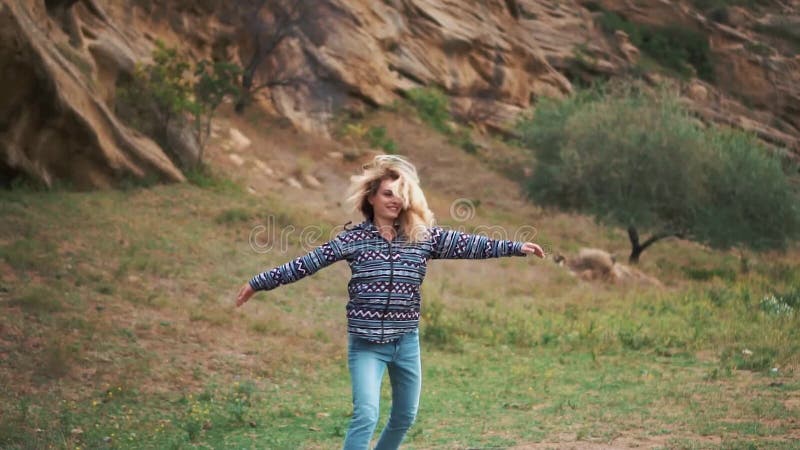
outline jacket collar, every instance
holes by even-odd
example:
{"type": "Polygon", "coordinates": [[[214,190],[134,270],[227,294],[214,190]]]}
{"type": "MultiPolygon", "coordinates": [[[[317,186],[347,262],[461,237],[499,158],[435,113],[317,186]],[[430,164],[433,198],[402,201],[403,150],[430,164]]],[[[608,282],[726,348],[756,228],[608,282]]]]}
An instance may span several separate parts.
{"type": "MultiPolygon", "coordinates": [[[[362,223],[356,226],[363,229],[371,232],[381,237],[380,232],[378,228],[371,219],[365,219],[362,223]]],[[[399,225],[395,223],[395,227],[396,235],[395,240],[402,239],[405,235],[401,233],[399,225]]]]}

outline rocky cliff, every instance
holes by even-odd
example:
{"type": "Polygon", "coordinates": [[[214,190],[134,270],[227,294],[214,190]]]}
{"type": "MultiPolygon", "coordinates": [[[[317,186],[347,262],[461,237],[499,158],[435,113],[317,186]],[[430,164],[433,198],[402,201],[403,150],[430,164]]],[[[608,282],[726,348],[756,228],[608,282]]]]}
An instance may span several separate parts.
{"type": "Polygon", "coordinates": [[[494,130],[508,131],[518,114],[535,106],[537,97],[569,95],[575,84],[599,78],[642,76],[654,83],[671,76],[669,72],[643,68],[641,52],[626,33],[601,28],[598,19],[612,12],[632,22],[654,27],[678,25],[702,34],[709,43],[714,79],[684,78],[679,83],[688,103],[704,119],[754,131],[765,140],[794,153],[800,152],[800,72],[798,3],[759,1],[757,10],[732,7],[702,10],[697,3],[662,0],[541,1],[525,0],[322,0],[294,3],[265,0],[208,0],[200,2],[156,0],[2,0],[0,14],[0,176],[23,173],[50,183],[63,178],[80,187],[108,186],[123,178],[153,175],[166,180],[183,180],[181,172],[159,146],[118,119],[113,112],[118,80],[132,72],[137,62],[147,61],[156,38],[178,46],[189,56],[230,59],[251,70],[251,85],[261,85],[255,105],[288,118],[299,128],[325,135],[331,115],[342,109],[356,110],[393,103],[412,87],[437,86],[449,96],[454,116],[494,130]]]}

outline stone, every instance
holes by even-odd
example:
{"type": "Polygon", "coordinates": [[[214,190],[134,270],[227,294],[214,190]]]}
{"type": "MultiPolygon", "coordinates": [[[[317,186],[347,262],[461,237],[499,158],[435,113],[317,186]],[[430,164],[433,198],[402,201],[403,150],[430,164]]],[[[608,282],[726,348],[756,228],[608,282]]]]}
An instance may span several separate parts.
{"type": "Polygon", "coordinates": [[[254,162],[256,168],[260,170],[270,177],[275,175],[275,171],[271,168],[265,163],[259,159],[255,159],[254,162]]]}
{"type": "Polygon", "coordinates": [[[72,33],[84,33],[84,28],[92,29],[93,42],[88,46],[96,53],[72,46],[71,42],[82,42],[86,36],[73,37],[50,29],[60,29],[59,20],[49,16],[42,2],[3,2],[0,11],[0,121],[3,131],[0,141],[0,167],[7,171],[21,173],[50,185],[57,180],[66,180],[78,188],[109,187],[124,177],[143,178],[151,175],[163,180],[184,181],[183,174],[157,144],[120,121],[109,106],[110,92],[108,87],[98,88],[97,70],[103,73],[102,86],[114,86],[119,73],[129,69],[131,51],[119,26],[96,8],[71,8],[72,33]]]}
{"type": "Polygon", "coordinates": [[[293,177],[289,177],[284,181],[290,186],[294,188],[301,189],[303,188],[302,184],[295,178],[293,177]]]}
{"type": "MultiPolygon", "coordinates": [[[[255,93],[251,108],[282,117],[299,129],[327,137],[334,115],[345,109],[360,115],[376,106],[391,106],[413,89],[433,85],[447,94],[454,117],[474,124],[476,128],[514,135],[513,125],[520,113],[530,112],[539,98],[567,96],[574,90],[568,78],[588,81],[626,76],[639,57],[639,51],[622,32],[610,37],[597,25],[598,12],[590,12],[582,2],[542,2],[531,0],[330,0],[314,4],[313,23],[295,28],[260,65],[254,78],[278,82],[255,93]]],[[[136,2],[132,0],[2,1],[0,9],[0,165],[3,173],[21,173],[49,184],[62,178],[79,188],[110,186],[122,178],[152,177],[170,181],[185,180],[176,162],[192,161],[198,150],[181,132],[171,134],[183,145],[176,155],[167,155],[160,146],[121,121],[114,111],[118,81],[133,70],[134,62],[150,63],[154,40],[161,39],[198,59],[218,52],[224,59],[245,64],[252,54],[254,33],[245,25],[254,15],[240,2],[136,2]],[[144,13],[130,14],[135,7],[144,13]]],[[[657,27],[676,25],[707,34],[713,57],[715,83],[703,84],[708,93],[686,91],[686,98],[707,109],[710,121],[755,130],[762,139],[783,146],[800,159],[800,60],[787,42],[763,30],[773,27],[798,28],[797,2],[783,2],[780,10],[749,11],[738,7],[728,8],[727,18],[707,20],[691,3],[660,0],[598,0],[597,6],[640,24],[657,27]],[[737,99],[733,110],[721,104],[726,96],[737,99]]],[[[212,123],[215,147],[242,154],[253,145],[250,139],[223,119],[212,123]]],[[[643,76],[655,86],[667,78],[649,72],[643,76]]],[[[343,150],[341,160],[358,161],[359,153],[343,150]]]]}
{"type": "Polygon", "coordinates": [[[310,174],[305,174],[303,177],[303,181],[310,187],[315,189],[319,189],[323,186],[322,184],[317,178],[310,174]]]}
{"type": "Polygon", "coordinates": [[[688,89],[688,97],[697,102],[704,103],[708,100],[708,89],[699,82],[695,81],[696,82],[691,83],[688,89]]]}
{"type": "Polygon", "coordinates": [[[235,128],[231,127],[229,130],[229,134],[233,149],[240,152],[248,148],[251,144],[251,140],[245,136],[242,132],[235,128]]]}
{"type": "Polygon", "coordinates": [[[239,167],[241,167],[245,162],[243,158],[237,154],[235,153],[230,153],[228,156],[231,162],[235,165],[239,167]]]}
{"type": "Polygon", "coordinates": [[[640,54],[640,50],[630,42],[629,37],[623,30],[618,30],[615,32],[615,36],[617,39],[618,46],[620,51],[629,63],[634,64],[638,61],[640,54]]]}

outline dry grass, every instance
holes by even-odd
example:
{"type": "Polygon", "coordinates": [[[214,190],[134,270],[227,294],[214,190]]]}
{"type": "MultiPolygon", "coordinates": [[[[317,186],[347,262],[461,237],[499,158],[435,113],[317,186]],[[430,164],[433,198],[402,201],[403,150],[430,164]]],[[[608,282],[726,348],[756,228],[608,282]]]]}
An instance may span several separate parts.
{"type": "MultiPolygon", "coordinates": [[[[144,440],[124,441],[122,432],[115,438],[120,448],[146,441],[160,448],[192,435],[206,443],[281,448],[328,448],[339,444],[349,415],[344,339],[345,264],[335,265],[300,283],[258,295],[242,309],[232,308],[234,292],[255,272],[278,265],[310,248],[298,233],[304,226],[323,223],[323,235],[353,217],[338,203],[349,174],[356,172],[361,161],[333,160],[327,152],[342,150],[341,145],[302,135],[259,117],[227,117],[222,121],[241,130],[253,140],[242,167],[235,166],[215,140],[208,153],[216,168],[259,194],[172,185],[117,192],[5,192],[0,199],[0,428],[13,445],[72,447],[97,445],[115,426],[144,440]],[[281,227],[296,226],[286,248],[258,254],[249,245],[252,229],[272,216],[281,227]],[[299,166],[325,183],[321,190],[289,188],[281,179],[299,166]],[[277,172],[271,179],[252,162],[258,158],[277,172]],[[234,385],[253,383],[245,395],[234,385]]],[[[749,378],[726,372],[737,360],[722,360],[718,341],[732,334],[702,316],[716,313],[743,338],[729,345],[739,351],[755,334],[735,319],[733,292],[747,288],[754,298],[770,289],[782,289],[796,279],[797,248],[786,254],[747,254],[751,272],[732,281],[713,278],[701,282],[686,278],[686,268],[702,268],[713,274],[741,264],[737,255],[711,251],[689,242],[674,240],[658,244],[643,256],[642,269],[667,284],[663,289],[579,282],[549,260],[514,258],[484,262],[434,261],[424,288],[427,326],[439,330],[442,344],[426,342],[426,411],[410,439],[414,448],[446,448],[542,441],[559,445],[672,446],[723,445],[732,435],[779,440],[797,435],[797,373],[788,366],[779,379],[785,391],[764,390],[764,376],[749,378]],[[747,404],[748,392],[760,399],[760,406],[721,416],[702,411],[683,418],[699,402],[715,402],[733,410],[747,404]],[[664,346],[663,336],[686,336],[686,349],[664,346]],[[697,323],[699,338],[672,329],[697,323]],[[630,399],[631,407],[609,401],[617,396],[630,399]],[[662,308],[663,321],[654,320],[653,308],[662,308]],[[782,411],[775,401],[781,394],[788,399],[782,411]],[[650,407],[664,410],[640,419],[650,407]],[[642,369],[660,375],[643,379],[642,369]],[[650,422],[665,430],[654,435],[650,422]],[[638,333],[638,322],[649,326],[638,333]]],[[[628,241],[623,231],[599,225],[584,217],[544,210],[524,201],[516,184],[485,168],[481,158],[450,146],[443,137],[393,112],[368,117],[366,126],[384,125],[401,152],[417,162],[431,203],[442,224],[470,228],[495,225],[511,232],[524,226],[535,226],[538,240],[566,254],[588,245],[625,254],[628,241]],[[450,206],[461,197],[473,200],[475,215],[462,223],[450,216],[450,206]]],[[[758,343],[791,346],[789,325],[777,323],[758,343]]],[[[502,154],[520,151],[498,142],[502,154]]],[[[797,355],[782,355],[787,364],[797,363],[797,355]]],[[[751,324],[773,324],[765,317],[751,324]]]]}

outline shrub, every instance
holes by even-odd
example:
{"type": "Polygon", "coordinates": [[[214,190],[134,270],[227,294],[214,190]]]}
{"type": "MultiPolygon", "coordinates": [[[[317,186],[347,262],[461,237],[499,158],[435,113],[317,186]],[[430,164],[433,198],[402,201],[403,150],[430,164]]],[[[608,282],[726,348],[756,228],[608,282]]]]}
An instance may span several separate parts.
{"type": "Polygon", "coordinates": [[[440,132],[447,133],[452,132],[448,124],[450,117],[447,97],[440,90],[433,88],[418,88],[407,91],[407,96],[416,109],[418,114],[422,120],[440,132]]]}
{"type": "Polygon", "coordinates": [[[607,32],[612,33],[617,30],[621,30],[628,34],[632,43],[663,66],[675,71],[680,75],[685,77],[692,76],[692,66],[699,77],[711,81],[714,77],[711,53],[707,37],[701,33],[689,28],[675,25],[664,27],[655,27],[634,23],[615,13],[604,10],[599,19],[600,26],[607,32]]]}
{"type": "Polygon", "coordinates": [[[371,146],[381,148],[387,153],[392,154],[397,152],[397,145],[392,139],[387,136],[385,126],[373,126],[368,129],[366,133],[366,137],[371,146]]]}
{"type": "Polygon", "coordinates": [[[169,136],[171,126],[186,127],[191,117],[191,129],[199,145],[199,153],[195,166],[202,164],[203,150],[210,132],[210,126],[214,113],[225,96],[232,96],[238,93],[237,81],[242,71],[238,66],[224,62],[201,61],[194,66],[174,48],[168,47],[158,40],[152,54],[153,63],[148,65],[138,65],[131,79],[123,79],[117,87],[115,110],[117,114],[138,130],[152,138],[175,158],[178,152],[172,147],[169,136]]]}

